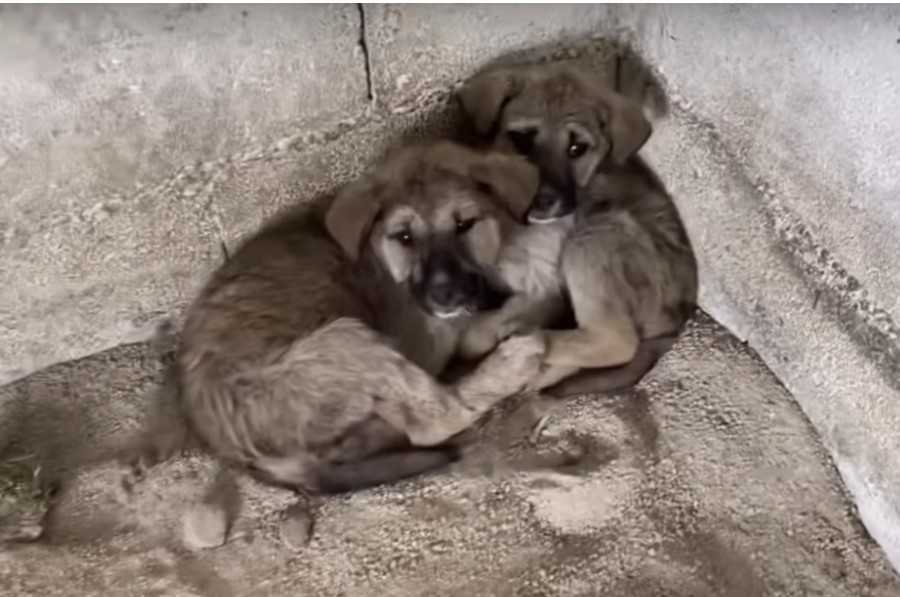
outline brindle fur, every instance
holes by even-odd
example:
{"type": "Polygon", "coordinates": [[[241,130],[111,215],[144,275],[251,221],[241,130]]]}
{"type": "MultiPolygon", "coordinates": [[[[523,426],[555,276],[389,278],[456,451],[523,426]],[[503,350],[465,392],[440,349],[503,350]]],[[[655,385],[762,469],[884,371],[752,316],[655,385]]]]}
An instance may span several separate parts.
{"type": "MultiPolygon", "coordinates": [[[[506,397],[519,393],[538,372],[545,345],[540,334],[510,338],[470,373],[452,385],[440,384],[435,377],[452,357],[467,316],[492,301],[489,274],[506,236],[527,208],[538,183],[538,171],[518,156],[480,152],[447,142],[436,142],[395,150],[375,171],[342,189],[326,210],[300,209],[276,220],[251,237],[210,279],[188,311],[170,383],[195,437],[226,466],[247,471],[260,480],[310,494],[341,492],[393,481],[445,465],[455,459],[455,450],[446,443],[506,397]],[[409,245],[398,242],[397,233],[408,230],[414,238],[409,245]]],[[[179,432],[152,462],[171,455],[186,435],[179,432]]]]}
{"type": "Polygon", "coordinates": [[[523,280],[538,275],[545,280],[542,285],[511,284],[517,294],[497,313],[485,314],[465,337],[461,348],[471,356],[483,354],[511,331],[540,324],[546,326],[559,316],[562,288],[566,290],[577,324],[574,329],[548,331],[548,351],[537,387],[555,396],[616,389],[635,384],[669,348],[695,307],[698,283],[695,255],[675,205],[654,171],[636,154],[653,132],[650,124],[637,106],[570,63],[496,68],[475,76],[464,85],[457,96],[474,130],[496,149],[523,154],[540,168],[541,187],[527,215],[535,234],[554,236],[571,227],[563,243],[545,243],[542,259],[508,253],[499,266],[523,280]],[[558,270],[546,267],[558,247],[558,270]]]}

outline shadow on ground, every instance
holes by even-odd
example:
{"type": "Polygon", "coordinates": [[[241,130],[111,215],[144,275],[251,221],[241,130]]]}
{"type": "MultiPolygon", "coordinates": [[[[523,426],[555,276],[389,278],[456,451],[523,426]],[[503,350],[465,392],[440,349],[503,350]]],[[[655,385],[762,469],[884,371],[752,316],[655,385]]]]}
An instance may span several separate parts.
{"type": "MultiPolygon", "coordinates": [[[[0,591],[9,595],[47,593],[64,586],[67,594],[152,595],[521,595],[760,596],[764,595],[889,596],[900,590],[879,549],[865,533],[824,450],[795,403],[754,354],[701,313],[669,355],[631,392],[609,397],[586,397],[561,403],[534,445],[526,439],[533,417],[512,403],[481,426],[478,447],[455,469],[391,486],[321,501],[313,543],[297,554],[285,549],[274,535],[279,514],[294,496],[242,479],[243,511],[227,546],[201,554],[189,554],[178,544],[180,513],[201,494],[216,470],[202,455],[181,458],[153,470],[132,496],[121,491],[121,471],[102,459],[139,424],[161,373],[161,363],[150,345],[130,345],[47,369],[0,390],[0,458],[28,456],[47,486],[57,488],[52,519],[43,542],[6,546],[0,554],[0,591]],[[530,465],[544,458],[563,458],[563,465],[553,472],[530,465]]],[[[209,171],[211,193],[246,197],[247,221],[260,221],[280,209],[327,194],[335,181],[349,180],[398,138],[455,132],[458,123],[448,89],[433,92],[410,110],[376,105],[370,112],[312,135],[298,134],[249,159],[229,161],[228,172],[209,171]]],[[[629,49],[614,43],[595,40],[542,47],[497,60],[508,63],[537,59],[584,59],[659,115],[668,109],[658,81],[629,49]]],[[[178,193],[176,183],[160,185],[161,193],[178,193]]]]}

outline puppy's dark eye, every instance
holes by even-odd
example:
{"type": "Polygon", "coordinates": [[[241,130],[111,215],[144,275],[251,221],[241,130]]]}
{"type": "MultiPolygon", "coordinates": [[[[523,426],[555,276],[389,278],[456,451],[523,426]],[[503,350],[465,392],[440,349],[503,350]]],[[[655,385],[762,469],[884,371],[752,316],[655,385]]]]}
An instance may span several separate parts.
{"type": "Polygon", "coordinates": [[[575,141],[570,144],[567,149],[567,155],[572,159],[576,159],[582,156],[586,153],[589,148],[586,143],[580,142],[575,141]]]}
{"type": "Polygon", "coordinates": [[[536,131],[531,131],[511,130],[507,132],[508,137],[518,153],[522,155],[529,155],[532,151],[536,134],[536,131]]]}
{"type": "Polygon", "coordinates": [[[404,230],[391,235],[390,238],[395,241],[406,247],[413,245],[413,237],[409,230],[404,230]]]}
{"type": "Polygon", "coordinates": [[[464,234],[469,231],[473,227],[476,222],[476,218],[470,218],[466,219],[458,219],[456,222],[456,230],[457,234],[464,234]]]}

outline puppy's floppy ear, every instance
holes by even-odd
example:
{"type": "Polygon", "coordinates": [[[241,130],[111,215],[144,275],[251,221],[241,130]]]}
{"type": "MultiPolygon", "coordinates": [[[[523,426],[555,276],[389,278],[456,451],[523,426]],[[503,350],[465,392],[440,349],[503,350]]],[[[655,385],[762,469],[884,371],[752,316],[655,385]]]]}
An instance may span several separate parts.
{"type": "Polygon", "coordinates": [[[348,257],[352,260],[357,260],[360,254],[361,244],[371,230],[372,225],[381,209],[381,202],[372,184],[362,181],[355,181],[340,191],[328,209],[325,218],[325,226],[332,238],[337,242],[348,257]]]}
{"type": "Polygon", "coordinates": [[[524,83],[523,74],[518,70],[511,68],[503,68],[484,72],[476,75],[463,84],[457,92],[456,96],[466,117],[470,120],[478,134],[484,136],[490,134],[496,124],[505,103],[520,92],[524,83]]]}
{"type": "Polygon", "coordinates": [[[598,116],[611,144],[610,154],[615,163],[622,165],[629,158],[640,150],[652,134],[652,126],[645,116],[640,106],[615,91],[603,89],[597,90],[598,100],[598,116]]]}
{"type": "Polygon", "coordinates": [[[478,183],[486,187],[489,193],[498,199],[517,221],[522,220],[529,208],[537,192],[539,184],[539,171],[523,157],[517,155],[495,152],[491,152],[482,156],[472,163],[469,171],[472,178],[478,183]]]}

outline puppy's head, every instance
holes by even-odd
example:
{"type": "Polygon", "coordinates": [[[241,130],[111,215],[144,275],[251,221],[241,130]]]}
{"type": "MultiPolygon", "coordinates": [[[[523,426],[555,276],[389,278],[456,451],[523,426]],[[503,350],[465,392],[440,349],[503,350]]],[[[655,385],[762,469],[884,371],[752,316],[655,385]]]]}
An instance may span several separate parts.
{"type": "Polygon", "coordinates": [[[598,170],[608,164],[622,165],[645,144],[653,129],[640,107],[601,83],[566,65],[506,67],[487,71],[472,78],[457,93],[464,113],[479,134],[492,140],[494,147],[518,153],[537,165],[540,171],[540,188],[528,213],[529,222],[551,221],[575,211],[577,189],[588,187],[598,170]]]}
{"type": "Polygon", "coordinates": [[[506,234],[523,219],[538,187],[538,171],[522,157],[500,152],[480,152],[446,141],[409,146],[394,152],[371,174],[348,186],[337,196],[326,216],[326,227],[350,259],[356,260],[367,254],[374,257],[398,284],[404,285],[426,311],[437,317],[449,318],[496,306],[501,290],[491,283],[494,267],[506,234]]]}

